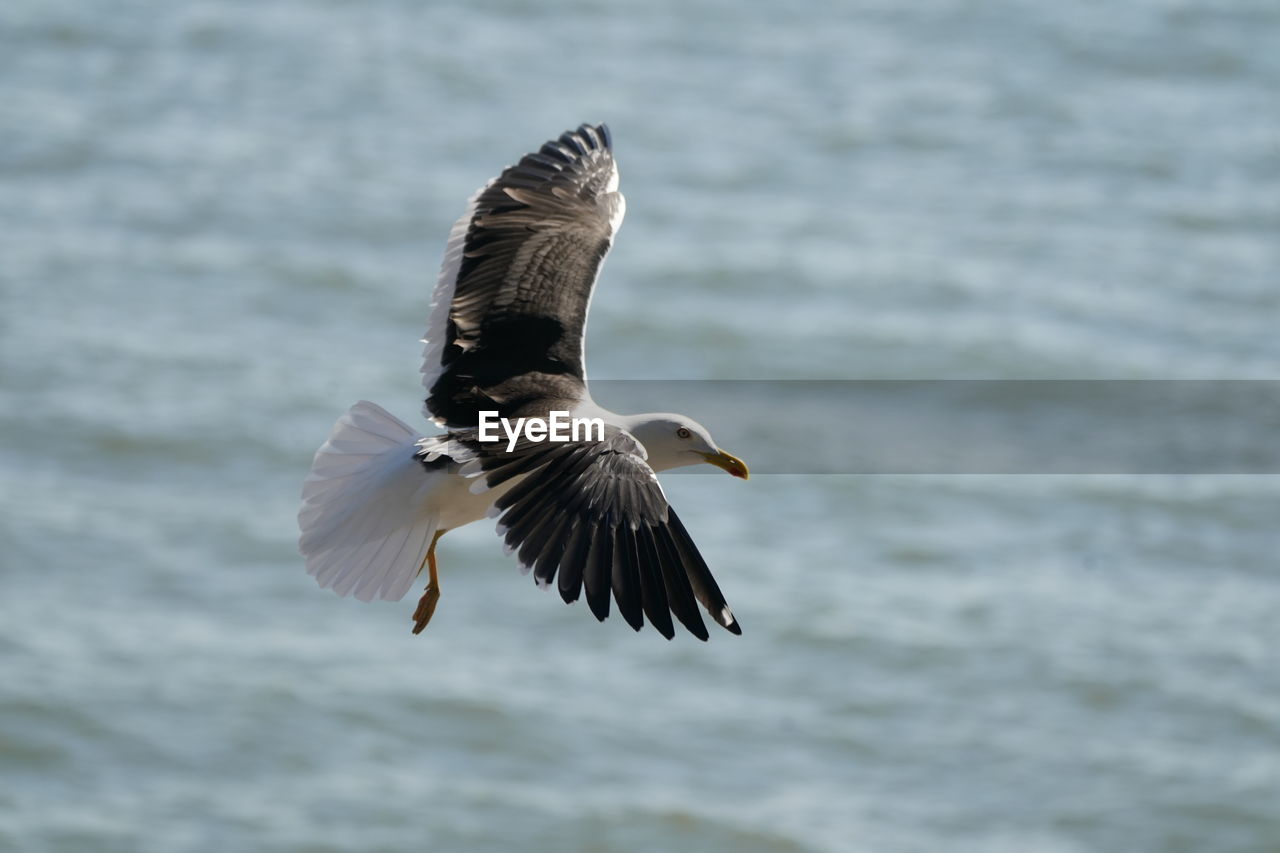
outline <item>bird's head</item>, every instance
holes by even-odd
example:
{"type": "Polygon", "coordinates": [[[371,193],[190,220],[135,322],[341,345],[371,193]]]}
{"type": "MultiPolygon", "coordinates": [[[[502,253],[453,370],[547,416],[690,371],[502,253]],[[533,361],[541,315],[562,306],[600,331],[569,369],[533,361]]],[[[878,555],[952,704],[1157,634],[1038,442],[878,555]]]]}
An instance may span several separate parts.
{"type": "Polygon", "coordinates": [[[703,463],[714,465],[739,478],[748,479],[750,471],[743,461],[718,447],[705,427],[690,418],[678,414],[662,413],[635,416],[627,426],[628,431],[643,444],[648,454],[648,464],[657,471],[703,463]]]}

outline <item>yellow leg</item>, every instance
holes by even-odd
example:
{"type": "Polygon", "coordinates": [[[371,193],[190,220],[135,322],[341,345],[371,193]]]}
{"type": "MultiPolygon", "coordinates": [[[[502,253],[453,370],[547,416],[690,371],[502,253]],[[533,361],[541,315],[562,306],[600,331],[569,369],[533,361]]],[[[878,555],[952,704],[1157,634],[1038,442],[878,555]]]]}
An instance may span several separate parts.
{"type": "MultiPolygon", "coordinates": [[[[437,564],[435,556],[435,548],[439,538],[447,531],[439,529],[435,534],[424,561],[429,570],[429,581],[412,617],[415,623],[413,633],[418,634],[426,627],[433,615],[440,596],[437,564]]],[[[419,574],[423,571],[420,565],[419,574]]]]}

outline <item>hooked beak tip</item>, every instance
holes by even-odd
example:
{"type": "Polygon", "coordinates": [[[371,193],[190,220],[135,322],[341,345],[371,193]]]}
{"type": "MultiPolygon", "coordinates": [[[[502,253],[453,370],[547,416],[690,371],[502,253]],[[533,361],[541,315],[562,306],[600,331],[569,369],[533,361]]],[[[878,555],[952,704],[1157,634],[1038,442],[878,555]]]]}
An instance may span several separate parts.
{"type": "Polygon", "coordinates": [[[746,464],[738,458],[724,451],[713,453],[705,454],[704,458],[708,463],[720,468],[735,477],[745,480],[749,479],[749,470],[746,464]]]}

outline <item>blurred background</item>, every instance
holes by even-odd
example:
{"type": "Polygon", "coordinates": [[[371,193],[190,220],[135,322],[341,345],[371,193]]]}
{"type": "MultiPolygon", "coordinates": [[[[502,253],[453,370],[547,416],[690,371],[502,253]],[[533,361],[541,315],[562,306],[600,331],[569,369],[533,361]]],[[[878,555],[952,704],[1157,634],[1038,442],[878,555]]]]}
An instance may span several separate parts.
{"type": "Polygon", "coordinates": [[[483,522],[442,541],[443,601],[424,635],[409,635],[412,602],[361,604],[316,588],[295,551],[297,495],[315,449],[348,404],[370,398],[416,424],[424,321],[446,233],[472,190],[542,141],[584,121],[610,123],[630,211],[595,298],[589,336],[593,377],[659,379],[1280,379],[1280,7],[1272,0],[1133,0],[1111,3],[658,0],[654,2],[171,2],[7,0],[0,12],[0,850],[27,851],[733,850],[738,851],[1280,851],[1280,478],[1272,476],[857,476],[668,477],[667,488],[743,623],[745,635],[665,641],[534,589],[483,522]]]}

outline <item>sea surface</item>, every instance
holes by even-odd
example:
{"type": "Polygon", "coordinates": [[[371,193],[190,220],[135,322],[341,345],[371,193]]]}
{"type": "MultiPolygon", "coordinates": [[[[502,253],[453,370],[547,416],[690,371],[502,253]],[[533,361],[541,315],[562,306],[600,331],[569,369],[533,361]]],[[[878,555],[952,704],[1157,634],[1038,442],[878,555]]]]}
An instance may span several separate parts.
{"type": "MultiPolygon", "coordinates": [[[[443,599],[426,633],[409,634],[413,601],[365,604],[316,588],[295,549],[298,493],[314,452],[341,411],[362,397],[418,424],[420,339],[446,233],[471,191],[523,153],[583,121],[610,123],[629,211],[592,306],[588,360],[594,378],[703,380],[1280,380],[1280,5],[1273,0],[1034,3],[1029,0],[540,2],[8,0],[0,6],[0,851],[117,853],[257,851],[1280,851],[1280,477],[1275,473],[1053,473],[1053,448],[1023,473],[834,474],[817,463],[751,478],[670,475],[664,483],[743,624],[744,635],[666,641],[535,589],[484,521],[441,540],[443,599]]],[[[821,461],[824,445],[799,418],[787,439],[821,461]]],[[[1013,392],[987,401],[1016,415],[1031,404],[1013,392]]],[[[762,402],[757,418],[785,422],[790,410],[762,402]]]]}

